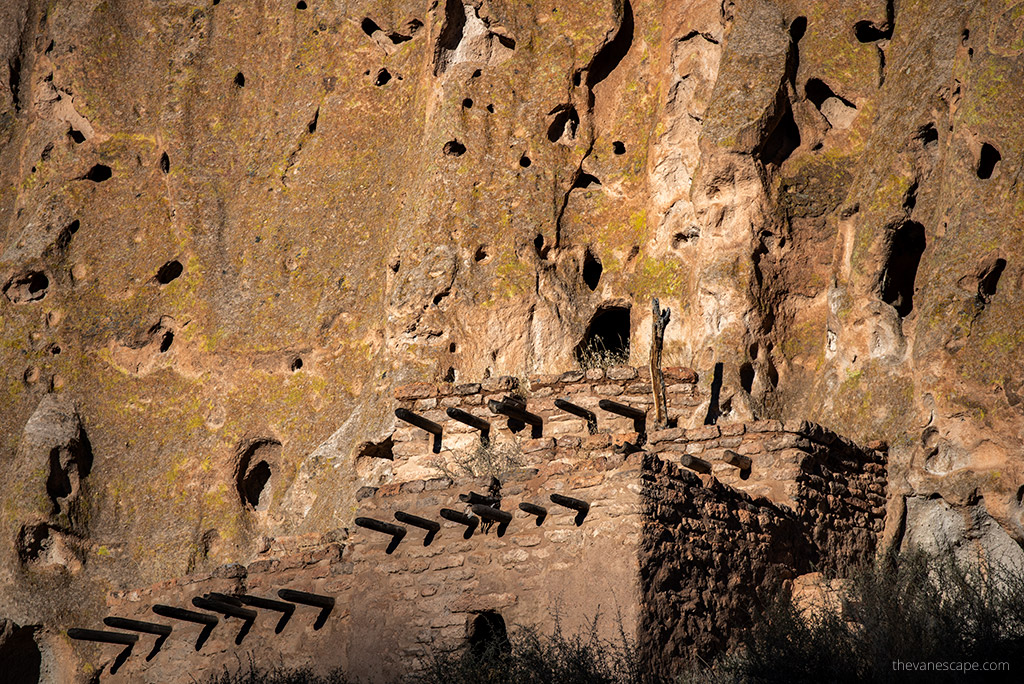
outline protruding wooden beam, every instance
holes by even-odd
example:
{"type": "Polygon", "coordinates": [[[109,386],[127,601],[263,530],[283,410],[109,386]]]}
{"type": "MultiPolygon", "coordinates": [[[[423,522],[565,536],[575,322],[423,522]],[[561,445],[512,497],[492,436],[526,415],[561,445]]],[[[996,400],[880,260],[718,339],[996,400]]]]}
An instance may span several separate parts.
{"type": "Polygon", "coordinates": [[[634,421],[634,428],[636,432],[642,435],[646,432],[646,410],[638,408],[606,399],[599,400],[599,407],[603,410],[628,418],[634,421]]]}
{"type": "Polygon", "coordinates": [[[73,628],[67,629],[67,634],[71,639],[130,646],[134,645],[139,639],[138,635],[121,632],[115,632],[100,630],[73,628]]]}
{"type": "Polygon", "coordinates": [[[208,614],[172,606],[157,604],[150,609],[156,614],[168,618],[200,624],[210,627],[216,626],[220,620],[216,616],[208,614]]]}
{"type": "Polygon", "coordinates": [[[700,473],[707,474],[711,474],[711,464],[707,461],[693,456],[689,454],[682,454],[680,458],[680,465],[700,473]]]}
{"type": "Polygon", "coordinates": [[[396,511],[394,514],[395,518],[400,522],[422,529],[426,531],[423,544],[425,546],[429,546],[440,529],[440,524],[436,521],[428,519],[401,511],[396,511]]]}
{"type": "Polygon", "coordinates": [[[461,409],[453,407],[446,408],[446,414],[452,419],[479,430],[481,443],[485,446],[490,443],[490,431],[491,427],[490,422],[461,409]]]}
{"type": "Polygon", "coordinates": [[[464,538],[469,539],[479,524],[479,518],[452,509],[442,508],[440,512],[441,517],[465,526],[464,538]]]}
{"type": "Polygon", "coordinates": [[[558,494],[551,494],[549,497],[552,503],[564,507],[577,511],[575,523],[578,527],[582,524],[590,508],[589,503],[579,499],[558,494]]]}
{"type": "Polygon", "coordinates": [[[596,414],[592,411],[583,407],[568,401],[569,400],[559,398],[554,401],[556,408],[576,416],[582,418],[586,421],[589,434],[597,434],[597,419],[596,414]]]}
{"type": "Polygon", "coordinates": [[[371,518],[363,517],[358,517],[354,520],[356,525],[370,530],[389,535],[393,538],[386,549],[387,554],[392,554],[407,533],[407,529],[401,526],[371,518]]]}
{"type": "Polygon", "coordinates": [[[493,506],[501,502],[498,497],[484,495],[471,491],[469,493],[463,494],[459,494],[458,498],[461,502],[466,503],[471,505],[476,504],[480,504],[488,506],[493,506]]]}
{"type": "Polygon", "coordinates": [[[519,509],[527,513],[536,517],[536,525],[540,527],[547,515],[547,509],[544,507],[539,505],[526,502],[521,502],[519,505],[519,509]]]}
{"type": "Polygon", "coordinates": [[[750,457],[742,455],[730,450],[725,450],[723,456],[723,461],[737,468],[741,471],[750,471],[752,467],[752,461],[750,457]]]}
{"type": "Polygon", "coordinates": [[[106,626],[120,629],[164,636],[170,635],[173,630],[173,626],[117,617],[106,617],[103,621],[106,626]]]}
{"type": "Polygon", "coordinates": [[[153,613],[167,618],[190,622],[203,625],[194,647],[196,651],[200,650],[212,632],[213,628],[219,623],[219,618],[208,613],[204,613],[167,605],[155,604],[151,609],[153,613]]]}
{"type": "Polygon", "coordinates": [[[319,630],[325,625],[327,620],[335,605],[335,601],[334,597],[307,592],[289,589],[279,589],[278,596],[284,600],[309,606],[320,608],[320,612],[314,624],[314,630],[319,630]]]}
{"type": "Polygon", "coordinates": [[[335,604],[334,597],[289,589],[280,589],[278,592],[279,597],[289,602],[322,608],[333,608],[335,604]]]}
{"type": "Polygon", "coordinates": [[[543,437],[543,418],[526,410],[524,405],[506,400],[501,401],[489,400],[488,405],[489,409],[494,413],[504,415],[509,418],[527,424],[531,425],[531,438],[537,438],[543,437]]]}
{"type": "Polygon", "coordinates": [[[399,408],[395,410],[395,416],[400,419],[428,432],[433,435],[433,452],[438,454],[441,450],[442,438],[443,429],[441,425],[409,410],[404,408],[399,408]]]}

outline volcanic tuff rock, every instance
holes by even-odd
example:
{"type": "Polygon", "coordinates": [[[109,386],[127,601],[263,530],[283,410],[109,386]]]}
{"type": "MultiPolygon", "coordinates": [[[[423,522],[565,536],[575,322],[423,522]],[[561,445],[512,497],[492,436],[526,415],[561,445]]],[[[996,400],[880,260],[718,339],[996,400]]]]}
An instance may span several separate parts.
{"type": "Polygon", "coordinates": [[[356,510],[356,454],[392,434],[393,386],[416,381],[466,381],[568,370],[597,313],[630,308],[630,360],[642,365],[649,343],[651,296],[674,311],[665,342],[665,365],[695,367],[705,390],[722,370],[718,420],[811,419],[859,441],[885,440],[889,448],[888,545],[956,538],[985,551],[1019,558],[1024,537],[1024,383],[1018,367],[1024,348],[1024,190],[1018,182],[1024,149],[1020,1],[804,0],[669,1],[375,0],[165,0],[9,0],[0,5],[0,465],[5,483],[0,508],[0,614],[23,626],[97,617],[106,591],[250,559],[278,535],[330,532],[350,525],[356,510]]]}

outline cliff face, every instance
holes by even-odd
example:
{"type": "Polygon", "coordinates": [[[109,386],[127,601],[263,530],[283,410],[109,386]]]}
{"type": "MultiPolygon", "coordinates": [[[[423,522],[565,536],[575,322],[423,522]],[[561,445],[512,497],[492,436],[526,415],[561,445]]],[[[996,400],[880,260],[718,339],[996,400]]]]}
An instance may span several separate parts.
{"type": "Polygon", "coordinates": [[[1020,185],[1024,2],[766,2],[423,0],[260,1],[12,0],[0,7],[0,459],[1,612],[20,624],[63,623],[98,611],[106,591],[251,558],[278,536],[342,529],[356,513],[355,454],[381,446],[393,428],[391,389],[402,382],[558,372],[575,366],[575,348],[615,313],[629,308],[630,360],[642,364],[648,351],[651,296],[672,308],[664,364],[695,367],[706,389],[723,368],[716,410],[723,419],[810,419],[860,440],[890,442],[888,544],[931,544],[944,537],[989,553],[1021,558],[1024,396],[1017,360],[1024,349],[1024,190],[1020,185]]]}

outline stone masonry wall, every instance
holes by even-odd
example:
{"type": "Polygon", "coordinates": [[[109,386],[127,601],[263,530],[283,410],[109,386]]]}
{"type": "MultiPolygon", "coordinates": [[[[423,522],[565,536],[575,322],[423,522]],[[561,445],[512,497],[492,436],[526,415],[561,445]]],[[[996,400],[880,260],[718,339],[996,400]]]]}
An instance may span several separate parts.
{"type": "Polygon", "coordinates": [[[428,545],[424,531],[410,525],[400,544],[388,554],[389,535],[356,526],[328,538],[317,536],[275,539],[248,565],[226,565],[212,575],[187,577],[136,590],[110,592],[109,615],[166,622],[149,611],[154,602],[190,608],[192,598],[213,591],[275,597],[279,588],[297,589],[336,597],[336,606],[320,630],[313,627],[317,610],[301,607],[280,633],[274,630],[279,615],[263,610],[239,644],[236,618],[218,626],[200,651],[194,648],[199,627],[175,621],[175,631],[151,661],[144,658],[153,640],[146,636],[116,674],[109,673],[118,647],[75,643],[80,661],[109,681],[171,681],[204,676],[249,664],[345,668],[350,675],[381,682],[410,671],[430,648],[451,648],[464,643],[478,614],[498,613],[510,628],[526,624],[547,632],[559,624],[568,634],[585,628],[596,616],[601,637],[616,638],[621,624],[663,668],[697,655],[707,658],[724,648],[748,619],[757,590],[820,567],[840,567],[871,554],[884,514],[884,453],[863,448],[814,424],[771,421],[692,426],[705,413],[692,370],[669,371],[669,408],[685,427],[637,433],[635,421],[600,410],[596,403],[603,398],[650,409],[650,394],[643,373],[629,367],[528,379],[521,388],[509,377],[472,385],[412,385],[398,389],[398,404],[443,425],[442,449],[436,454],[429,433],[403,423],[385,440],[363,448],[360,487],[351,513],[393,524],[398,511],[437,521],[442,526],[428,545]],[[441,507],[470,512],[458,495],[488,492],[490,474],[457,472],[467,456],[479,452],[480,434],[443,414],[452,405],[492,421],[493,448],[514,457],[500,473],[500,508],[514,515],[501,537],[496,526],[482,525],[467,539],[462,526],[439,517],[441,507]],[[544,417],[542,436],[533,438],[530,427],[514,432],[485,403],[515,393],[527,400],[527,409],[544,417]],[[596,434],[582,420],[553,407],[560,395],[597,413],[596,434]],[[591,507],[579,526],[574,512],[549,501],[557,493],[585,500],[591,507]],[[517,507],[522,502],[544,505],[549,512],[542,524],[517,507]],[[724,460],[730,450],[752,459],[745,471],[724,460]]]}
{"type": "Polygon", "coordinates": [[[805,530],[792,510],[761,497],[755,498],[709,477],[705,479],[652,455],[643,461],[644,534],[638,557],[644,596],[639,637],[644,657],[668,673],[696,657],[707,659],[726,648],[732,635],[749,624],[757,589],[766,588],[810,571],[813,551],[805,530]]]}

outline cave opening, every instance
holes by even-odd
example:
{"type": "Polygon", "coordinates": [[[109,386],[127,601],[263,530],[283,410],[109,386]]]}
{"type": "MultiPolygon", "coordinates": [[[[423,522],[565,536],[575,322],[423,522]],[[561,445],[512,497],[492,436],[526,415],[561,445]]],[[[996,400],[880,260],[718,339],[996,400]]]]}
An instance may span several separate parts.
{"type": "Polygon", "coordinates": [[[747,393],[751,393],[755,376],[755,369],[751,363],[748,362],[741,365],[739,371],[741,388],[747,393]]]}
{"type": "Polygon", "coordinates": [[[882,300],[894,307],[901,318],[905,318],[912,312],[916,278],[921,258],[926,247],[926,241],[924,225],[913,221],[907,221],[896,229],[891,238],[889,253],[882,276],[882,300]]]}
{"type": "Polygon", "coordinates": [[[978,163],[976,169],[978,179],[990,179],[994,172],[996,166],[1001,160],[1001,155],[995,147],[988,143],[984,143],[981,148],[978,163]]]}
{"type": "Polygon", "coordinates": [[[245,501],[254,508],[258,508],[260,504],[260,498],[272,474],[270,466],[266,461],[261,460],[249,470],[243,480],[245,501]]]}
{"type": "Polygon", "coordinates": [[[443,147],[443,153],[447,156],[453,156],[457,157],[460,156],[466,152],[466,146],[461,143],[457,140],[453,140],[446,143],[443,147]]]}
{"type": "Polygon", "coordinates": [[[112,171],[109,166],[101,164],[96,164],[82,177],[83,179],[98,183],[103,182],[112,177],[112,171]]]}
{"type": "Polygon", "coordinates": [[[37,271],[31,271],[20,276],[16,276],[10,280],[4,288],[4,293],[12,303],[18,304],[41,300],[46,296],[49,285],[49,279],[44,273],[37,271]]]}
{"type": "Polygon", "coordinates": [[[271,463],[275,462],[281,447],[280,442],[272,439],[256,439],[241,449],[236,467],[236,488],[243,505],[253,509],[263,510],[269,505],[270,495],[268,491],[273,472],[271,463]]]}
{"type": "Polygon", "coordinates": [[[15,626],[0,644],[0,661],[3,665],[4,675],[4,681],[10,684],[36,684],[42,680],[42,654],[34,638],[35,631],[34,627],[19,627],[15,626]]]}
{"type": "Polygon", "coordinates": [[[588,247],[584,255],[582,274],[583,279],[587,286],[591,291],[595,291],[598,287],[603,270],[603,266],[601,262],[592,252],[588,247]]]}
{"type": "Polygon", "coordinates": [[[467,640],[470,653],[477,657],[494,656],[500,654],[506,654],[511,652],[511,646],[508,636],[506,624],[502,616],[496,611],[490,611],[479,612],[470,623],[468,631],[467,640]]]}
{"type": "Polygon", "coordinates": [[[785,109],[783,114],[771,132],[764,140],[755,154],[764,164],[772,164],[779,167],[799,147],[801,140],[800,133],[794,118],[791,106],[787,98],[784,105],[785,109]]]}
{"type": "Polygon", "coordinates": [[[171,260],[162,265],[158,270],[155,279],[160,285],[165,285],[171,282],[180,276],[183,272],[183,265],[177,260],[171,260]]]}
{"type": "Polygon", "coordinates": [[[597,310],[591,320],[581,341],[575,349],[575,356],[580,366],[585,368],[598,366],[622,364],[628,361],[630,350],[630,308],[622,306],[607,306],[597,310]]]}

